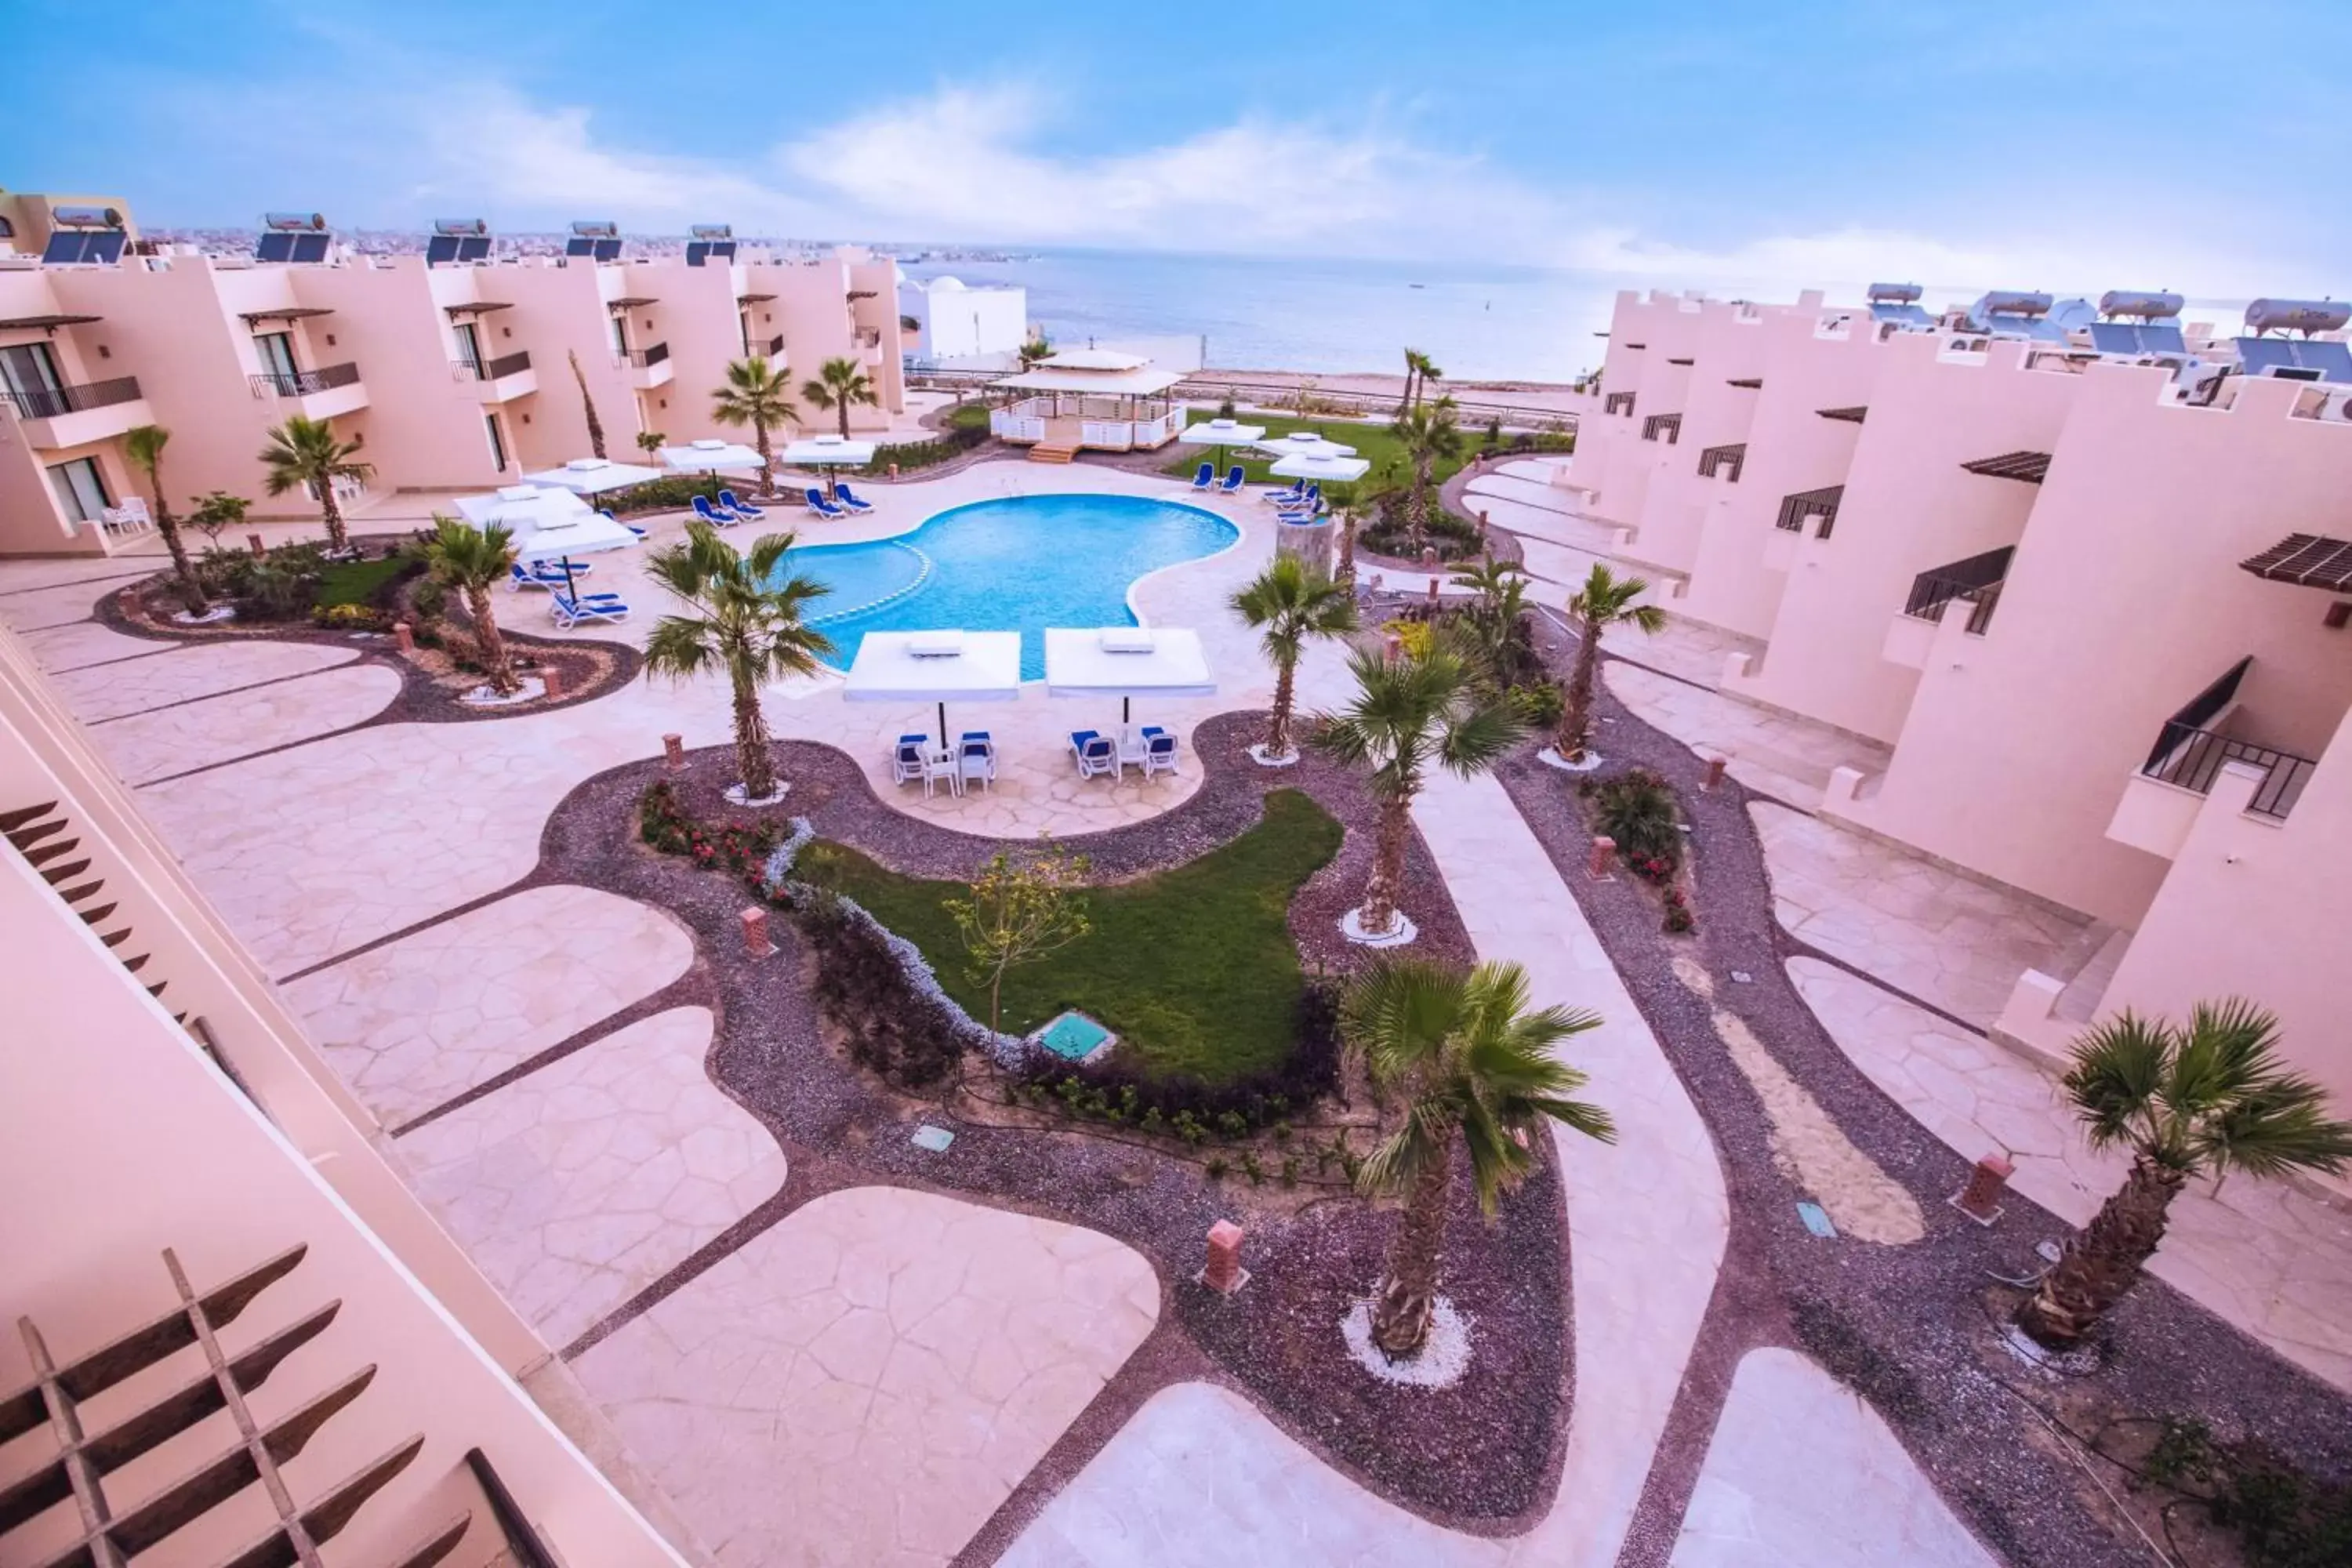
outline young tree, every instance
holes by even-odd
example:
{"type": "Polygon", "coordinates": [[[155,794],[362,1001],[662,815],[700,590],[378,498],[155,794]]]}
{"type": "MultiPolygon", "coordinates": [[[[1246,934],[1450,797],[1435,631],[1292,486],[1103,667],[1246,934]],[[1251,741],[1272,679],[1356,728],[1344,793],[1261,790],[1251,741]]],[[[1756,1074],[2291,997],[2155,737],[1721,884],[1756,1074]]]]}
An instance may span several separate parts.
{"type": "Polygon", "coordinates": [[[649,457],[657,456],[667,441],[667,436],[660,431],[639,431],[635,437],[635,442],[640,451],[649,457]]]}
{"type": "Polygon", "coordinates": [[[773,492],[771,431],[799,418],[799,411],[790,399],[787,377],[781,368],[772,368],[765,356],[754,355],[728,364],[725,385],[714,393],[712,416],[719,425],[734,427],[749,426],[754,433],[754,446],[761,461],[762,492],[773,492]]]}
{"type": "Polygon", "coordinates": [[[1230,605],[1250,626],[1262,631],[1261,649],[1276,668],[1277,679],[1269,726],[1262,752],[1270,763],[1294,756],[1290,735],[1296,670],[1308,638],[1342,636],[1357,627],[1357,613],[1352,593],[1293,554],[1279,554],[1257,577],[1233,595],[1230,605]]]}
{"type": "Polygon", "coordinates": [[[658,673],[678,681],[722,668],[732,686],[734,731],[742,791],[749,801],[767,801],[779,793],[759,688],[767,680],[814,672],[833,644],[803,621],[804,607],[830,590],[804,574],[782,575],[782,559],[795,540],[790,532],[765,535],[745,554],[739,552],[707,523],[688,522],[686,540],[652,554],[646,574],[690,605],[694,614],[664,616],[655,626],[646,646],[645,667],[648,679],[658,673]]]}
{"type": "Polygon", "coordinates": [[[803,382],[799,394],[814,410],[836,412],[840,437],[848,439],[850,409],[855,405],[878,406],[879,400],[862,365],[854,358],[834,357],[822,362],[817,375],[803,382]]]}
{"type": "Polygon", "coordinates": [[[509,696],[520,689],[492,609],[491,587],[506,580],[517,558],[509,530],[499,523],[481,529],[459,519],[435,514],[435,533],[425,542],[424,556],[428,574],[436,582],[463,595],[473,624],[476,643],[493,691],[509,696]]]}
{"type": "Polygon", "coordinates": [[[1601,1025],[1598,1014],[1559,1006],[1530,1011],[1528,977],[1517,963],[1486,963],[1465,973],[1422,960],[1387,960],[1355,978],[1344,997],[1341,1022],[1350,1047],[1362,1052],[1373,1080],[1403,1099],[1402,1124],[1370,1152],[1359,1170],[1358,1188],[1368,1194],[1402,1193],[1406,1203],[1371,1312],[1372,1342],[1391,1357],[1414,1353],[1426,1339],[1440,1280],[1444,1234],[1457,1145],[1466,1161],[1482,1212],[1491,1219],[1502,1194],[1515,1187],[1536,1165],[1543,1123],[1549,1119],[1606,1143],[1615,1140],[1610,1113],[1575,1096],[1588,1077],[1553,1054],[1561,1042],[1601,1025]]]}
{"type": "Polygon", "coordinates": [[[1568,602],[1567,609],[1578,621],[1579,646],[1553,747],[1561,760],[1573,763],[1583,761],[1591,730],[1593,690],[1601,636],[1611,626],[1625,623],[1650,636],[1664,628],[1665,614],[1655,606],[1633,602],[1650,586],[1642,577],[1618,578],[1606,564],[1595,562],[1586,580],[1568,602]]]}
{"type": "Polygon", "coordinates": [[[274,497],[299,489],[308,489],[320,500],[330,548],[340,552],[350,546],[335,489],[337,479],[365,481],[373,477],[372,466],[355,459],[362,446],[358,440],[343,441],[336,436],[331,422],[296,415],[267,431],[268,443],[257,458],[264,467],[267,493],[274,497]]]}
{"type": "Polygon", "coordinates": [[[200,497],[186,521],[205,534],[209,547],[217,548],[222,534],[228,529],[244,525],[251,502],[219,489],[200,497]]]}
{"type": "Polygon", "coordinates": [[[2186,1026],[2126,1012],[2089,1031],[2074,1045],[2072,1068],[2062,1082],[2093,1147],[2126,1150],[2132,1163],[2123,1187],[2106,1200],[2089,1226],[2066,1243],[2060,1260],[2020,1309],[2017,1321],[2034,1340],[2057,1348],[2074,1344],[2091,1332],[2137,1280],[2164,1236],[2171,1201],[2191,1178],[2210,1173],[2217,1181],[2233,1172],[2274,1179],[2298,1168],[2336,1173],[2352,1161],[2352,1124],[2326,1115],[2326,1090],[2314,1080],[2286,1069],[2277,1058],[2278,1025],[2274,1016],[2241,998],[2196,1005],[2186,1026]]]}
{"type": "Polygon", "coordinates": [[[123,433],[123,454],[131,466],[145,475],[153,496],[152,518],[169,552],[181,597],[189,616],[202,616],[209,610],[209,601],[189,559],[185,545],[168,502],[161,475],[162,456],[172,436],[169,428],[152,424],[136,426],[123,433]]]}
{"type": "Polygon", "coordinates": [[[1506,699],[1479,697],[1470,663],[1456,648],[1440,640],[1421,655],[1388,659],[1379,650],[1359,649],[1349,660],[1358,692],[1350,705],[1338,713],[1318,716],[1308,743],[1346,764],[1369,766],[1368,786],[1379,809],[1374,860],[1357,922],[1366,935],[1389,935],[1398,931],[1397,899],[1411,828],[1411,808],[1433,762],[1466,779],[1487,770],[1523,737],[1523,727],[1506,699]]]}
{"type": "Polygon", "coordinates": [[[1463,439],[1455,418],[1454,400],[1441,397],[1433,404],[1412,407],[1399,416],[1390,428],[1400,440],[1412,465],[1412,476],[1407,499],[1410,548],[1417,554],[1425,545],[1436,462],[1460,456],[1463,439]]]}
{"type": "Polygon", "coordinates": [[[582,396],[586,427],[593,457],[603,459],[607,456],[604,432],[593,400],[585,375],[576,351],[567,351],[571,368],[582,396]]]}
{"type": "Polygon", "coordinates": [[[990,1030],[1000,1032],[1002,984],[1008,972],[1047,956],[1091,933],[1092,926],[1079,892],[1091,864],[1086,857],[1067,857],[1045,835],[1035,850],[1017,859],[1007,851],[998,851],[971,880],[968,897],[944,902],[967,949],[970,978],[990,989],[990,1030]]]}

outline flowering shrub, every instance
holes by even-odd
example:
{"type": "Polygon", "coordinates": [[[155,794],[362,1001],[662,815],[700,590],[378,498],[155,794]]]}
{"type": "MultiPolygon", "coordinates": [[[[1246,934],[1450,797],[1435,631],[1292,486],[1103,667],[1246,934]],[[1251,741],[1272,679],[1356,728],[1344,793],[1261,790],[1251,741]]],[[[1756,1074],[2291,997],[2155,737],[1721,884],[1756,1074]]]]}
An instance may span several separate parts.
{"type": "Polygon", "coordinates": [[[385,631],[390,629],[394,619],[391,613],[361,604],[339,604],[313,608],[311,619],[315,625],[326,629],[352,631],[385,631]]]}
{"type": "Polygon", "coordinates": [[[698,869],[720,869],[762,897],[770,891],[767,868],[784,837],[784,830],[772,821],[706,826],[685,815],[669,783],[658,780],[640,796],[639,826],[641,839],[660,853],[688,857],[698,869]]]}

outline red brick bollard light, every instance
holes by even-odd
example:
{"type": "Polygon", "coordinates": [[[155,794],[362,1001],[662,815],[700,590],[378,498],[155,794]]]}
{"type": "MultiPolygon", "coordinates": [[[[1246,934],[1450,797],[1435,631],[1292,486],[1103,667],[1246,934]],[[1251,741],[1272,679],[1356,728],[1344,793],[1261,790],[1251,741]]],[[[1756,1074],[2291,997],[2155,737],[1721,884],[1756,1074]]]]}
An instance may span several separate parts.
{"type": "Polygon", "coordinates": [[[2005,1195],[2007,1182],[2014,1170],[2010,1161],[1999,1154],[1987,1154],[1977,1163],[1966,1185],[1948,1200],[1957,1210],[1983,1226],[1990,1226],[2004,1211],[2001,1200],[2005,1195]]]}
{"type": "Polygon", "coordinates": [[[1606,881],[1613,879],[1613,858],[1616,847],[1613,838],[1604,836],[1595,836],[1591,841],[1587,871],[1589,878],[1596,881],[1606,881]]]}
{"type": "Polygon", "coordinates": [[[666,769],[671,772],[682,771],[685,765],[681,735],[668,732],[662,737],[664,746],[666,769]]]}
{"type": "Polygon", "coordinates": [[[1251,1276],[1241,1265],[1240,1249],[1245,1234],[1243,1228],[1230,1220],[1222,1220],[1213,1225],[1207,1234],[1207,1250],[1205,1267],[1196,1278],[1197,1282],[1229,1297],[1245,1285],[1251,1276]]]}
{"type": "Polygon", "coordinates": [[[413,629],[407,622],[395,623],[392,629],[397,651],[404,657],[415,652],[413,629]]]}
{"type": "Polygon", "coordinates": [[[764,958],[774,953],[777,950],[768,938],[768,911],[763,908],[753,907],[743,910],[740,916],[747,956],[756,959],[764,958]]]}

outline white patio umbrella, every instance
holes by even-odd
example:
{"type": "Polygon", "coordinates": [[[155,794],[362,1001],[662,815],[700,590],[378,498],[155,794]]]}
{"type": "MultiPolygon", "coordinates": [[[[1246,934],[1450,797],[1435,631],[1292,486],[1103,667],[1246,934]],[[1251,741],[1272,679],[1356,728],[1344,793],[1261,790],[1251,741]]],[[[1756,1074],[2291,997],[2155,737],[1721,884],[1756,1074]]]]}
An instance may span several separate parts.
{"type": "MultiPolygon", "coordinates": [[[[801,438],[790,444],[782,455],[782,462],[790,467],[829,469],[845,466],[863,467],[873,460],[877,448],[874,442],[846,439],[837,435],[824,435],[801,438]]],[[[829,489],[836,480],[829,471],[826,476],[829,489]]]]}
{"type": "Polygon", "coordinates": [[[614,462],[605,458],[589,458],[572,460],[557,468],[523,475],[526,481],[531,485],[564,489],[582,496],[598,495],[664,478],[664,469],[614,462]]]}
{"type": "Polygon", "coordinates": [[[675,474],[748,473],[764,477],[759,453],[746,445],[716,439],[699,439],[682,445],[662,447],[658,454],[667,470],[675,474]]]}
{"type": "Polygon", "coordinates": [[[1307,431],[1294,431],[1281,437],[1259,440],[1252,444],[1260,450],[1274,454],[1278,458],[1296,457],[1344,458],[1356,456],[1356,447],[1334,442],[1316,433],[1307,431]]]}
{"type": "Polygon", "coordinates": [[[1269,472],[1275,476],[1323,482],[1349,482],[1361,479],[1372,467],[1368,460],[1351,456],[1332,456],[1292,455],[1284,457],[1270,467],[1269,472]]]}
{"type": "Polygon", "coordinates": [[[1049,698],[1121,698],[1123,725],[1131,722],[1131,700],[1135,697],[1186,698],[1213,696],[1218,690],[1197,631],[1191,628],[1120,626],[1086,629],[1049,628],[1045,632],[1046,688],[1049,698]]]}
{"type": "Polygon", "coordinates": [[[462,516],[478,527],[503,526],[510,532],[519,563],[559,561],[564,568],[568,590],[577,593],[571,556],[628,547],[635,542],[635,536],[567,490],[523,484],[488,494],[459,498],[455,504],[462,516]]]}
{"type": "Polygon", "coordinates": [[[1188,426],[1176,438],[1181,442],[1196,445],[1210,445],[1217,449],[1216,467],[1223,468],[1225,449],[1230,447],[1249,446],[1259,442],[1266,434],[1266,426],[1243,424],[1230,417],[1220,417],[1188,426]]]}
{"type": "Polygon", "coordinates": [[[948,745],[945,706],[948,701],[1013,701],[1020,694],[1021,638],[1019,632],[873,632],[865,634],[845,684],[845,699],[851,701],[934,701],[938,706],[940,745],[948,745]]]}

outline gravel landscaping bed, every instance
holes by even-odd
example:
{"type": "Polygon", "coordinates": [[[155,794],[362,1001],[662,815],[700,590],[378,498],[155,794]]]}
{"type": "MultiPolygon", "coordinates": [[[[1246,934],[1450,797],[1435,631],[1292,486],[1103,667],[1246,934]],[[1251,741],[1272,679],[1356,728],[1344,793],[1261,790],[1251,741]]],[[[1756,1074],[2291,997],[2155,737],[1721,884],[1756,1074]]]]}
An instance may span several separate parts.
{"type": "MultiPolygon", "coordinates": [[[[1711,1131],[1733,1202],[1725,1263],[1621,1564],[1664,1568],[1739,1356],[1760,1345],[1791,1346],[1813,1357],[1872,1403],[1960,1517],[2007,1563],[2052,1568],[2146,1567],[2150,1554],[2087,1473],[2027,1405],[2066,1418],[2089,1408],[2113,1415],[2200,1415],[2226,1435],[2250,1434],[2324,1475],[2352,1470],[2352,1401],[2150,1277],[2111,1318],[2099,1372],[2064,1380],[2018,1362],[1996,1340],[2019,1293],[1988,1279],[1987,1269],[2019,1277],[2034,1266],[2033,1243],[2066,1235],[2066,1226],[2012,1190],[1999,1225],[1983,1229],[1947,1205],[1969,1166],[1868,1080],[1826,1034],[1785,976],[1785,958],[1818,955],[1779,927],[1745,789],[1730,777],[1703,795],[1704,763],[1681,743],[1643,723],[1599,686],[1595,748],[1608,759],[1601,776],[1635,764],[1657,772],[1675,788],[1693,834],[1695,934],[1663,936],[1658,896],[1631,876],[1597,884],[1583,874],[1591,837],[1570,779],[1522,750],[1498,774],[1593,926],[1711,1131]],[[1853,1143],[1915,1196],[1927,1229],[1924,1240],[1901,1247],[1813,1237],[1795,1211],[1805,1194],[1775,1163],[1762,1106],[1712,1028],[1711,1005],[1735,1013],[1832,1116],[1853,1143]],[[1714,982],[1712,1005],[1675,978],[1675,955],[1696,959],[1714,982]]],[[[1572,642],[1538,616],[1547,655],[1564,674],[1572,642]]],[[[2121,1492],[2126,1476],[2094,1458],[2099,1480],[2121,1492]]]]}
{"type": "MultiPolygon", "coordinates": [[[[1237,1173],[1213,1182],[1179,1151],[1053,1128],[993,1125],[955,1115],[952,1097],[925,1099],[890,1089],[829,1045],[808,993],[803,947],[787,916],[771,921],[778,954],[758,962],[742,957],[740,885],[635,842],[635,805],[647,784],[669,777],[687,813],[709,823],[745,816],[719,803],[736,773],[731,746],[690,752],[683,773],[667,774],[657,759],[614,770],[584,783],[550,818],[534,879],[591,885],[672,910],[694,931],[718,1021],[710,1076],[778,1137],[792,1162],[785,1192],[565,1352],[572,1356],[821,1191],[877,1182],[948,1192],[1102,1230],[1143,1251],[1163,1281],[1162,1335],[1178,1339],[1114,1381],[1054,1453],[1055,1473],[1075,1473],[1152,1391],[1207,1373],[1248,1394],[1290,1433],[1385,1495],[1436,1521],[1491,1533],[1526,1528],[1550,1502],[1564,1442],[1569,1371],[1564,1207],[1556,1173],[1544,1165],[1486,1226],[1464,1190],[1453,1218],[1444,1289],[1472,1321],[1475,1356],[1464,1380],[1448,1390],[1402,1389],[1371,1380],[1349,1360],[1338,1326],[1349,1303],[1374,1284],[1395,1214],[1348,1198],[1282,1203],[1270,1182],[1262,1202],[1237,1173]],[[1251,1284],[1229,1300],[1194,1284],[1210,1225],[1227,1217],[1244,1226],[1251,1284]],[[916,1148],[909,1136],[924,1121],[956,1133],[944,1154],[916,1148]]],[[[1266,790],[1300,788],[1349,828],[1346,846],[1300,892],[1290,913],[1308,968],[1350,969],[1366,956],[1339,939],[1335,922],[1360,893],[1370,855],[1371,807],[1353,775],[1318,758],[1284,771],[1255,768],[1242,752],[1262,732],[1262,716],[1229,713],[1203,724],[1193,740],[1206,779],[1192,799],[1149,824],[1069,839],[1104,878],[1127,878],[1185,861],[1255,824],[1266,790]]],[[[850,758],[826,746],[787,741],[775,748],[791,795],[772,815],[807,816],[820,833],[908,874],[964,876],[1003,845],[918,821],[883,805],[850,758]]],[[[1401,902],[1422,926],[1415,952],[1466,963],[1473,949],[1425,848],[1414,840],[1401,902]]],[[[1020,1490],[982,1537],[1007,1540],[1013,1519],[1043,1505],[1045,1489],[1020,1490]]]]}

